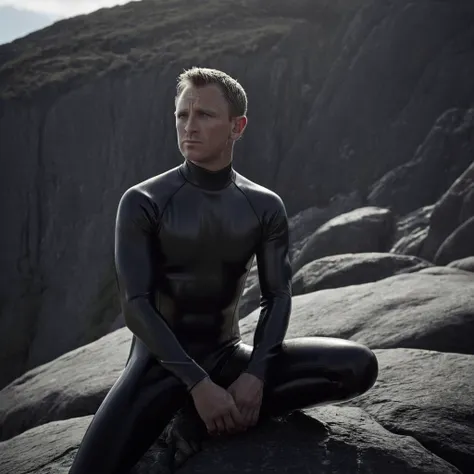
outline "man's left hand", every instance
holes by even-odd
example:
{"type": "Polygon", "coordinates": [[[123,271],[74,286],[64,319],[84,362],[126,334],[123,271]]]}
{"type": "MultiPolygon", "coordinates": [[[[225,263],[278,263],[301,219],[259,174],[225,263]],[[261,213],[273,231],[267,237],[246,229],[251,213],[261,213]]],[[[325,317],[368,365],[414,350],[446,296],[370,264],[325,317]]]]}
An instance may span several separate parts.
{"type": "Polygon", "coordinates": [[[249,373],[244,372],[226,389],[232,395],[237,406],[244,420],[244,429],[246,429],[250,426],[255,426],[258,420],[263,396],[264,381],[249,373]]]}

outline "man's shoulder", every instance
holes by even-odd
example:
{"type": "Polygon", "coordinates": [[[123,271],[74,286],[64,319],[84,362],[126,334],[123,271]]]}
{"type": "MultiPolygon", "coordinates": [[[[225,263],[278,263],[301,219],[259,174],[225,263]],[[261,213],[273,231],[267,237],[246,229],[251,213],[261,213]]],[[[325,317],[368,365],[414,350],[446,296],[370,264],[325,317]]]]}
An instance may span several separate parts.
{"type": "Polygon", "coordinates": [[[235,175],[235,184],[246,196],[254,207],[260,212],[282,210],[284,210],[284,204],[282,198],[275,192],[266,187],[255,182],[236,172],[235,175]]]}
{"type": "Polygon", "coordinates": [[[184,183],[184,181],[179,171],[179,165],[173,168],[135,184],[127,189],[123,194],[122,199],[141,200],[150,200],[154,203],[159,206],[168,200],[184,183]]]}

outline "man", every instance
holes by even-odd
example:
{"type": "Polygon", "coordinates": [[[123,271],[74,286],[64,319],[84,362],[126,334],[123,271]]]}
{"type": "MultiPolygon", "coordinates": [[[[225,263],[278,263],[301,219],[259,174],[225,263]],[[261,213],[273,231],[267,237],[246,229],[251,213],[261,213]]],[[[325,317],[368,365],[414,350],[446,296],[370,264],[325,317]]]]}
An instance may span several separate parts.
{"type": "Polygon", "coordinates": [[[104,400],[87,430],[69,474],[119,474],[128,472],[161,433],[175,413],[190,399],[209,434],[241,432],[256,424],[261,414],[278,415],[295,409],[350,399],[367,391],[376,382],[378,361],[367,347],[350,341],[316,337],[284,340],[291,309],[291,271],[288,253],[288,222],[284,204],[277,194],[245,178],[232,168],[233,144],[242,136],[247,124],[247,96],[241,85],[222,71],[204,68],[193,68],[180,75],[177,89],[175,115],[178,145],[185,161],[177,167],[133,186],[124,193],[119,204],[116,223],[115,262],[123,312],[127,326],[135,334],[125,369],[104,400]],[[261,289],[261,312],[252,347],[241,342],[239,331],[238,302],[255,255],[261,289]]]}

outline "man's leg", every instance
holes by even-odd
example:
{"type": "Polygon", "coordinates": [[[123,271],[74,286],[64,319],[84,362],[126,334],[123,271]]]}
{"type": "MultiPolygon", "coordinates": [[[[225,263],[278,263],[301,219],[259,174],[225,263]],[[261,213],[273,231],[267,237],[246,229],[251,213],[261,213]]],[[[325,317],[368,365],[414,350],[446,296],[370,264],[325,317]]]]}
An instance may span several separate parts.
{"type": "Polygon", "coordinates": [[[173,415],[185,402],[188,396],[184,385],[158,364],[141,341],[134,338],[134,344],[124,370],[103,401],[94,417],[85,434],[69,474],[127,474],[158,437],[173,415]]]}
{"type": "MultiPolygon", "coordinates": [[[[372,351],[363,345],[347,340],[325,337],[306,337],[285,340],[278,356],[273,363],[264,390],[260,415],[280,415],[292,410],[346,401],[364,393],[374,385],[378,374],[378,362],[372,351]]],[[[241,342],[222,370],[219,379],[219,384],[226,387],[236,379],[246,368],[252,352],[252,347],[241,342]]]]}

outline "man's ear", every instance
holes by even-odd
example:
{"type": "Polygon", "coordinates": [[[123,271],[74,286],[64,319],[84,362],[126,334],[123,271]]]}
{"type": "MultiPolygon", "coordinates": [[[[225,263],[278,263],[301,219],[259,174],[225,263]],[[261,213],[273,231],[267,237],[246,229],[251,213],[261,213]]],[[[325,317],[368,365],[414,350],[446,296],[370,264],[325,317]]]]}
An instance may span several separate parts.
{"type": "Polygon", "coordinates": [[[232,128],[232,133],[237,134],[240,136],[233,138],[237,140],[241,137],[241,136],[246,127],[247,123],[248,120],[246,116],[243,116],[236,118],[234,124],[232,128]]]}

